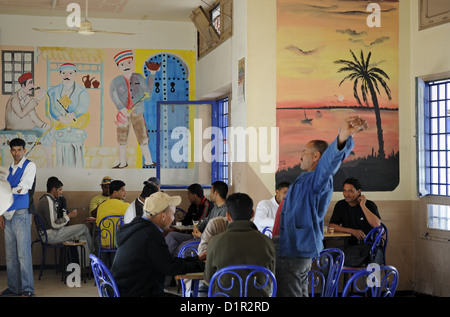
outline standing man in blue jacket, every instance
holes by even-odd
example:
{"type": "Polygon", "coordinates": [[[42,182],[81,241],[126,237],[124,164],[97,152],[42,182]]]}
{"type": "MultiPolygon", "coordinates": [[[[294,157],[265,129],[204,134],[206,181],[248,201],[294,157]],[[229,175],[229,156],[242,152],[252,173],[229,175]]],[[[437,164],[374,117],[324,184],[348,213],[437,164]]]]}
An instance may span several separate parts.
{"type": "Polygon", "coordinates": [[[367,128],[368,124],[357,115],[346,119],[340,130],[337,138],[328,146],[327,142],[319,140],[310,141],[303,150],[300,157],[300,165],[303,172],[290,187],[283,203],[278,210],[275,221],[273,234],[275,243],[277,246],[276,277],[279,286],[277,292],[277,297],[297,297],[308,296],[308,287],[307,276],[311,266],[312,258],[317,257],[323,248],[323,237],[324,219],[333,191],[333,176],[339,168],[341,163],[350,153],[354,146],[353,135],[367,128]]]}
{"type": "Polygon", "coordinates": [[[1,293],[1,296],[16,296],[29,297],[34,296],[34,285],[32,261],[31,246],[31,219],[32,215],[29,211],[31,191],[32,191],[36,173],[36,165],[32,162],[25,158],[25,141],[21,139],[17,138],[10,141],[11,155],[13,156],[14,162],[10,165],[7,179],[12,189],[13,197],[13,203],[5,213],[0,218],[0,227],[4,230],[8,288],[1,293]]]}

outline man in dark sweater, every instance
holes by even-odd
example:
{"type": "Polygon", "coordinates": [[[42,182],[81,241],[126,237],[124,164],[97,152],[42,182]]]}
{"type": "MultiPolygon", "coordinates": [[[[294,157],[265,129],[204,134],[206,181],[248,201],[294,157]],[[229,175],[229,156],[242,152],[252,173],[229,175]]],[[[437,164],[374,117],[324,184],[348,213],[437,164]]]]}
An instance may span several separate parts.
{"type": "Polygon", "coordinates": [[[122,297],[164,296],[164,286],[165,276],[182,274],[190,272],[200,272],[204,270],[204,262],[196,257],[185,259],[173,257],[169,252],[167,245],[164,239],[163,231],[168,228],[174,219],[175,207],[181,203],[181,196],[170,196],[162,192],[158,192],[153,194],[145,200],[143,216],[135,218],[131,223],[122,226],[118,229],[116,237],[118,249],[111,270],[122,297]]]}
{"type": "Polygon", "coordinates": [[[359,181],[354,178],[347,178],[343,184],[343,194],[345,199],[338,201],[335,206],[330,221],[329,226],[340,232],[350,233],[352,236],[349,240],[349,245],[353,245],[358,244],[358,241],[363,241],[368,233],[374,228],[381,225],[381,218],[376,204],[372,201],[367,199],[362,193],[362,187],[359,181]]]}

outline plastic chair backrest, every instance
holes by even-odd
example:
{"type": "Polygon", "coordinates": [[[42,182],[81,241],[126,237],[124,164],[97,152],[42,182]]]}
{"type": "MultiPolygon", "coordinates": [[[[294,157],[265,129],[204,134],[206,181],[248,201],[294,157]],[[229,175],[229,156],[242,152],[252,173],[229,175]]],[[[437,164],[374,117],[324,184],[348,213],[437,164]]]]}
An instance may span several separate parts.
{"type": "Polygon", "coordinates": [[[383,253],[383,263],[381,264],[385,264],[385,255],[384,257],[386,247],[387,245],[387,229],[385,225],[381,224],[381,226],[373,228],[368,234],[364,240],[364,243],[372,245],[370,252],[371,259],[374,259],[378,250],[381,248],[383,253]]]}
{"type": "Polygon", "coordinates": [[[174,218],[174,222],[178,222],[183,220],[186,215],[186,211],[179,207],[176,207],[174,218]]]}
{"type": "Polygon", "coordinates": [[[271,228],[267,226],[268,227],[265,227],[262,231],[262,233],[269,237],[270,238],[272,238],[272,232],[271,228]]]}
{"type": "MultiPolygon", "coordinates": [[[[193,257],[197,255],[198,255],[198,246],[200,243],[200,241],[194,241],[189,243],[188,243],[181,248],[178,254],[179,259],[180,258],[193,257]]],[[[183,279],[181,279],[180,282],[182,289],[182,296],[184,297],[188,297],[187,292],[186,285],[183,279]]]]}
{"type": "Polygon", "coordinates": [[[198,255],[198,246],[200,243],[200,241],[194,241],[189,243],[188,243],[181,248],[178,254],[178,257],[181,258],[186,258],[188,254],[191,257],[198,255]]]}
{"type": "Polygon", "coordinates": [[[47,234],[45,227],[40,217],[35,214],[34,215],[34,221],[38,235],[40,240],[43,245],[47,245],[48,241],[48,237],[47,234]]]}
{"type": "Polygon", "coordinates": [[[342,297],[394,297],[398,283],[398,272],[396,268],[392,266],[380,266],[376,264],[370,264],[367,268],[356,271],[350,278],[344,286],[342,297]]]}
{"type": "Polygon", "coordinates": [[[324,249],[317,258],[313,258],[313,267],[308,273],[308,283],[310,290],[311,297],[315,297],[316,293],[320,294],[320,297],[336,297],[338,293],[339,281],[340,275],[343,267],[344,259],[344,254],[342,250],[334,248],[324,249]],[[320,292],[316,292],[318,288],[320,292]]]}
{"type": "Polygon", "coordinates": [[[109,251],[116,251],[115,240],[115,235],[118,227],[124,224],[123,220],[125,216],[115,215],[111,215],[103,218],[100,222],[98,228],[99,247],[99,251],[103,249],[107,249],[109,251]]]}
{"type": "Polygon", "coordinates": [[[100,297],[120,297],[120,293],[115,281],[110,271],[102,261],[94,255],[90,254],[91,263],[91,267],[95,281],[100,297]]]}
{"type": "Polygon", "coordinates": [[[259,297],[264,292],[263,289],[268,289],[267,297],[275,297],[277,290],[277,284],[275,276],[270,270],[265,267],[257,265],[233,265],[222,268],[215,272],[210,281],[208,292],[208,297],[224,296],[225,297],[250,297],[255,296],[252,291],[259,290],[259,297]],[[233,294],[239,294],[239,296],[231,295],[230,292],[233,294]]]}

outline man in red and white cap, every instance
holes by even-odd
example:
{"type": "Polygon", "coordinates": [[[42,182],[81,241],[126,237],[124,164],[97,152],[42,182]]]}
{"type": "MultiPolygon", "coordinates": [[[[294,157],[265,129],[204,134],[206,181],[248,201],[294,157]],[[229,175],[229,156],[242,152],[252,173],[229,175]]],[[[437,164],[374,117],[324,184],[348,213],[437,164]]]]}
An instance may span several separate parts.
{"type": "Polygon", "coordinates": [[[7,102],[5,114],[5,130],[38,130],[46,128],[46,123],[40,119],[35,110],[40,100],[44,98],[46,92],[44,88],[38,91],[35,97],[31,97],[35,89],[34,84],[33,75],[29,72],[21,75],[18,79],[21,88],[11,96],[7,102]]]}
{"type": "Polygon", "coordinates": [[[117,131],[119,162],[114,168],[123,168],[128,166],[126,154],[126,149],[130,127],[130,121],[135,132],[144,160],[144,166],[155,166],[150,153],[149,146],[149,140],[146,123],[143,115],[145,109],[143,100],[148,93],[148,100],[153,90],[155,74],[160,68],[160,64],[150,63],[146,64],[150,72],[147,83],[143,75],[134,72],[134,60],[132,50],[126,50],[117,54],[114,58],[115,63],[122,74],[113,79],[110,86],[110,96],[117,108],[118,112],[116,124],[117,124],[117,131]]]}

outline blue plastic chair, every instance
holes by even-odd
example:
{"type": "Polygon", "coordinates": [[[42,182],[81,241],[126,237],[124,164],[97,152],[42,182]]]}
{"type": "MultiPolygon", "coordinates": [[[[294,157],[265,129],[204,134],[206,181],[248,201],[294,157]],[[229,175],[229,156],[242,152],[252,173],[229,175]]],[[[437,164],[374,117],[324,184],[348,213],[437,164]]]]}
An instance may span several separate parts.
{"type": "Polygon", "coordinates": [[[183,220],[186,215],[186,211],[179,207],[176,207],[174,218],[174,222],[178,222],[183,220]]]}
{"type": "Polygon", "coordinates": [[[113,276],[110,271],[102,261],[94,255],[90,254],[91,263],[91,267],[95,281],[100,297],[120,297],[120,293],[113,276]]]}
{"type": "MultiPolygon", "coordinates": [[[[268,297],[275,297],[277,290],[277,284],[275,276],[270,270],[265,267],[257,265],[249,265],[233,265],[222,268],[215,272],[210,281],[208,291],[208,297],[214,297],[218,296],[231,297],[230,292],[234,293],[238,290],[239,297],[250,297],[255,296],[252,290],[262,290],[267,287],[270,288],[268,297]]],[[[260,295],[263,292],[259,292],[260,295]]]]}
{"type": "Polygon", "coordinates": [[[123,225],[124,223],[123,221],[124,217],[119,215],[110,215],[112,216],[107,216],[102,219],[99,224],[98,229],[98,245],[99,243],[98,252],[98,258],[102,252],[106,253],[111,252],[116,252],[117,248],[115,244],[115,238],[116,232],[119,226],[123,225]],[[103,243],[106,241],[106,244],[103,243]]]}
{"type": "MultiPolygon", "coordinates": [[[[383,258],[380,264],[386,265],[386,259],[385,254],[387,246],[388,238],[388,233],[387,228],[383,223],[379,227],[375,227],[369,232],[365,238],[363,243],[371,245],[371,248],[369,252],[370,259],[375,259],[379,250],[381,250],[383,258]]],[[[353,273],[354,269],[355,270],[361,269],[357,267],[349,267],[343,266],[343,273],[353,273]]],[[[362,267],[365,267],[368,263],[362,267]]]]}
{"type": "Polygon", "coordinates": [[[360,270],[353,274],[345,285],[342,293],[342,297],[394,297],[398,283],[398,272],[396,268],[392,266],[380,266],[376,264],[371,264],[366,268],[360,270]]]}
{"type": "Polygon", "coordinates": [[[308,283],[310,290],[311,297],[315,297],[316,293],[323,297],[337,297],[338,294],[339,280],[343,265],[344,259],[344,254],[342,250],[334,248],[330,249],[324,249],[317,258],[312,259],[314,267],[308,272],[308,283]]]}
{"type": "Polygon", "coordinates": [[[52,244],[48,243],[48,238],[46,230],[44,225],[40,217],[35,214],[34,217],[34,221],[37,231],[39,238],[40,239],[37,239],[31,243],[31,247],[32,249],[34,243],[39,242],[41,243],[42,251],[42,257],[41,261],[39,277],[38,279],[41,280],[41,275],[42,277],[44,266],[45,268],[45,263],[47,248],[53,248],[54,250],[55,271],[57,274],[57,249],[61,249],[64,247],[62,243],[56,243],[52,244]]]}
{"type": "Polygon", "coordinates": [[[265,227],[262,231],[262,233],[266,235],[270,238],[272,238],[272,232],[271,228],[267,226],[268,227],[265,227]]]}
{"type": "MultiPolygon", "coordinates": [[[[200,243],[200,241],[194,241],[189,243],[188,243],[181,248],[178,254],[179,259],[180,258],[193,257],[197,255],[198,255],[198,246],[200,243]]],[[[180,283],[182,288],[182,296],[185,297],[190,297],[191,293],[191,291],[187,291],[186,289],[186,285],[183,279],[180,279],[180,283]]],[[[193,286],[193,290],[191,286],[192,292],[192,296],[196,297],[198,292],[198,284],[197,284],[193,286]]]]}

